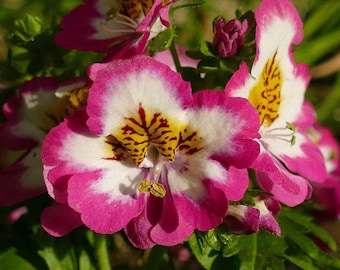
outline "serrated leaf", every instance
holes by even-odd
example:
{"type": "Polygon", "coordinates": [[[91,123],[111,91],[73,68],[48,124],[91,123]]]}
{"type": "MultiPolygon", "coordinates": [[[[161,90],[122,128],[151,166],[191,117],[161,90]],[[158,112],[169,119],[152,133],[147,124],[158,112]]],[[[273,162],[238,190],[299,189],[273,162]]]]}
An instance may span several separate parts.
{"type": "Polygon", "coordinates": [[[218,252],[217,252],[213,250],[208,246],[207,246],[202,249],[202,244],[200,244],[198,239],[196,233],[193,233],[188,240],[188,242],[193,253],[201,265],[207,269],[211,269],[212,263],[216,260],[218,256],[218,252]]]}
{"type": "Polygon", "coordinates": [[[14,26],[15,26],[14,30],[14,34],[20,38],[22,40],[26,42],[32,40],[36,36],[40,34],[41,34],[42,28],[42,23],[40,19],[40,18],[33,16],[29,14],[26,14],[23,18],[15,21],[14,26]]]}
{"type": "Polygon", "coordinates": [[[233,236],[232,241],[225,245],[222,251],[222,256],[225,257],[230,257],[240,252],[240,246],[237,244],[239,244],[240,236],[234,235],[233,236]]]}

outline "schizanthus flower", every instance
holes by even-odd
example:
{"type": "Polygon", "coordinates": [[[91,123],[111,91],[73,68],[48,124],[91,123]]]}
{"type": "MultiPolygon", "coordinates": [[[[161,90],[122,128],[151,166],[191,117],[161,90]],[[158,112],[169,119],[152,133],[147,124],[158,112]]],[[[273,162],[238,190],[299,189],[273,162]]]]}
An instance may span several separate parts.
{"type": "Polygon", "coordinates": [[[98,233],[111,234],[123,229],[132,243],[138,248],[148,248],[157,244],[169,246],[182,242],[193,233],[194,229],[207,230],[214,228],[222,222],[228,208],[228,200],[240,200],[248,185],[248,176],[246,167],[250,165],[258,154],[259,146],[253,139],[258,136],[258,117],[255,110],[244,98],[226,98],[223,91],[206,90],[192,95],[189,83],[182,80],[181,76],[165,65],[149,57],[140,56],[125,60],[119,60],[106,64],[93,65],[89,70],[94,81],[89,93],[87,109],[73,115],[51,131],[45,139],[42,151],[45,179],[50,194],[58,204],[45,210],[42,216],[42,224],[46,231],[55,236],[64,234],[83,223],[88,227],[98,233]],[[64,216],[73,210],[73,218],[69,223],[61,222],[59,213],[64,216]]]}
{"type": "Polygon", "coordinates": [[[110,1],[104,0],[84,0],[84,4],[77,7],[65,16],[61,24],[62,31],[56,37],[55,43],[66,48],[105,53],[111,58],[123,58],[138,54],[144,53],[148,41],[169,26],[169,9],[174,0],[114,0],[110,1]]]}
{"type": "Polygon", "coordinates": [[[3,106],[3,112],[8,121],[0,125],[0,143],[2,147],[18,152],[18,158],[14,160],[12,164],[2,170],[0,174],[0,181],[1,185],[0,194],[0,205],[13,205],[41,194],[46,191],[42,174],[42,165],[40,157],[40,151],[42,142],[48,131],[62,121],[65,117],[70,115],[78,108],[85,104],[87,93],[89,80],[85,78],[75,78],[60,85],[54,78],[40,77],[24,83],[19,89],[17,94],[13,95],[3,106]]]}
{"type": "Polygon", "coordinates": [[[260,228],[261,228],[273,233],[278,236],[281,234],[281,231],[278,223],[274,217],[279,213],[281,208],[280,203],[271,196],[265,195],[254,197],[254,206],[240,205],[229,205],[228,215],[224,218],[224,224],[227,226],[228,230],[236,234],[249,234],[258,232],[260,228]]]}
{"type": "Polygon", "coordinates": [[[295,63],[292,54],[292,44],[298,44],[302,39],[302,23],[293,5],[287,0],[264,0],[256,11],[255,16],[257,25],[256,32],[256,38],[257,54],[249,75],[246,63],[242,64],[240,68],[232,77],[226,87],[226,92],[232,96],[246,97],[258,112],[261,124],[260,135],[261,153],[252,166],[256,170],[257,180],[264,189],[274,194],[277,199],[290,206],[295,206],[311,196],[310,184],[306,179],[316,182],[324,181],[326,173],[323,158],[320,151],[307,134],[306,129],[314,124],[314,112],[304,101],[304,94],[309,81],[306,65],[295,63]]]}

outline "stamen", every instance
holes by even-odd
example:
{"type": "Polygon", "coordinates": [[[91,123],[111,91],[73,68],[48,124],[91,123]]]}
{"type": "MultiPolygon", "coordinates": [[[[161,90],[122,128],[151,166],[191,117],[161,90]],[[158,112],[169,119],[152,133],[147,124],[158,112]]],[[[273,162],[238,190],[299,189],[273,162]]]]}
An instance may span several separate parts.
{"type": "Polygon", "coordinates": [[[166,190],[162,184],[158,183],[153,183],[148,179],[144,179],[146,180],[141,181],[138,187],[138,189],[141,193],[145,193],[149,192],[154,196],[159,198],[163,198],[166,194],[166,190]]]}
{"type": "Polygon", "coordinates": [[[101,21],[100,23],[100,27],[105,31],[111,33],[133,33],[137,32],[135,30],[138,25],[138,23],[129,17],[120,13],[116,10],[112,9],[107,12],[106,21],[101,21]],[[119,29],[111,29],[106,26],[108,21],[112,21],[117,24],[124,26],[126,26],[130,29],[123,29],[125,28],[119,29]],[[120,19],[117,18],[119,17],[120,19]]]}
{"type": "Polygon", "coordinates": [[[150,193],[154,196],[159,198],[163,198],[166,194],[166,191],[163,185],[159,183],[152,183],[150,189],[150,193]]]}
{"type": "Polygon", "coordinates": [[[296,138],[295,134],[296,130],[296,127],[290,123],[287,122],[285,128],[274,128],[268,129],[262,132],[261,133],[262,138],[280,139],[280,140],[288,142],[293,146],[296,142],[296,138]]]}
{"type": "Polygon", "coordinates": [[[130,26],[132,28],[136,28],[138,25],[138,23],[134,20],[127,16],[120,13],[117,13],[116,16],[126,20],[128,22],[125,22],[125,25],[130,26]]]}
{"type": "Polygon", "coordinates": [[[106,27],[106,22],[100,22],[100,27],[107,32],[112,33],[133,33],[136,31],[132,29],[120,29],[114,30],[116,29],[110,29],[106,27]]]}

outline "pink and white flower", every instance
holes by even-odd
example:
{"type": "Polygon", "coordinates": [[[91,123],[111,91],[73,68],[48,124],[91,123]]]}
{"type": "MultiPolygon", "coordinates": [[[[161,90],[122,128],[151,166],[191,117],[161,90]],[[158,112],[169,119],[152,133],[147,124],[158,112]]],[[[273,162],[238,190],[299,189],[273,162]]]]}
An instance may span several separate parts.
{"type": "Polygon", "coordinates": [[[339,144],[332,134],[328,128],[315,125],[314,127],[309,129],[312,138],[319,147],[324,157],[327,171],[327,175],[326,179],[324,183],[313,183],[313,193],[314,197],[323,207],[326,213],[331,216],[335,216],[340,220],[340,173],[339,144]]]}
{"type": "Polygon", "coordinates": [[[260,135],[261,153],[252,166],[256,171],[258,181],[262,188],[274,194],[277,199],[290,206],[297,205],[310,197],[311,189],[308,180],[315,182],[321,182],[325,180],[326,173],[322,155],[318,148],[311,140],[306,132],[306,128],[314,124],[315,118],[314,113],[310,106],[304,103],[304,94],[309,81],[307,65],[295,63],[292,54],[292,46],[301,42],[303,36],[302,29],[302,22],[294,6],[287,0],[264,0],[255,12],[255,17],[257,25],[256,32],[256,38],[257,50],[255,59],[249,75],[247,64],[243,63],[226,86],[226,91],[229,95],[247,98],[258,112],[261,124],[260,135]]]}
{"type": "Polygon", "coordinates": [[[224,218],[224,224],[227,226],[228,230],[236,234],[246,234],[257,233],[260,228],[268,231],[278,236],[282,233],[279,225],[275,218],[276,215],[280,212],[281,208],[280,203],[271,196],[265,195],[253,197],[254,201],[254,205],[250,206],[244,205],[229,205],[228,215],[224,218]]]}
{"type": "Polygon", "coordinates": [[[88,51],[98,52],[108,54],[110,59],[117,58],[124,58],[145,52],[148,41],[152,38],[156,36],[170,25],[169,20],[169,11],[171,4],[177,0],[126,0],[122,1],[114,0],[84,0],[83,4],[77,7],[65,16],[61,24],[62,31],[58,33],[55,40],[56,44],[66,48],[88,51]]]}
{"type": "Polygon", "coordinates": [[[84,78],[75,78],[60,85],[54,78],[42,77],[33,79],[24,83],[20,88],[17,93],[10,98],[3,106],[3,112],[8,121],[0,125],[0,145],[4,148],[15,152],[12,164],[5,168],[0,173],[0,181],[1,185],[0,194],[0,205],[8,206],[13,205],[46,192],[42,174],[42,164],[40,156],[41,144],[48,131],[64,119],[64,117],[70,115],[76,108],[81,106],[80,98],[84,99],[83,94],[84,94],[83,87],[89,83],[89,80],[84,78]]]}
{"type": "Polygon", "coordinates": [[[118,60],[105,64],[95,65],[89,69],[90,76],[94,81],[89,93],[87,109],[76,113],[51,131],[44,141],[42,152],[45,180],[50,194],[61,207],[70,208],[78,215],[66,228],[53,222],[53,215],[58,216],[58,210],[47,208],[42,215],[42,223],[45,230],[55,236],[60,236],[71,228],[79,226],[79,220],[89,228],[98,233],[111,234],[123,229],[134,246],[141,248],[148,248],[157,244],[169,246],[175,245],[183,241],[192,234],[195,228],[202,231],[214,228],[222,222],[228,208],[228,200],[240,200],[248,186],[247,168],[259,153],[259,144],[253,140],[258,137],[259,123],[257,113],[246,99],[238,98],[226,98],[223,91],[206,90],[192,95],[189,83],[182,80],[181,76],[165,65],[148,56],[139,56],[130,59],[118,60]]]}

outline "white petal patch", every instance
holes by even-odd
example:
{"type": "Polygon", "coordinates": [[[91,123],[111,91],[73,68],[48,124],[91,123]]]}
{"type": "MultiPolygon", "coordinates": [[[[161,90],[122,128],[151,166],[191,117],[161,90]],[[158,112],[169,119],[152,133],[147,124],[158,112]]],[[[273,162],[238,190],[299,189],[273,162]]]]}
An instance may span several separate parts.
{"type": "Polygon", "coordinates": [[[141,168],[136,167],[132,162],[126,163],[128,162],[111,161],[111,168],[103,171],[101,178],[96,180],[91,186],[94,193],[103,194],[108,194],[110,199],[109,198],[109,203],[118,198],[116,197],[120,197],[120,200],[128,199],[130,197],[128,195],[132,195],[138,193],[138,184],[142,181],[144,176],[141,168]]]}
{"type": "Polygon", "coordinates": [[[283,66],[285,73],[289,74],[293,74],[293,66],[290,64],[289,66],[289,60],[288,55],[293,38],[296,32],[296,30],[288,18],[285,21],[278,17],[275,17],[271,23],[267,25],[262,27],[261,32],[261,36],[258,47],[259,57],[256,62],[252,69],[252,74],[255,78],[261,73],[263,68],[268,60],[277,52],[277,58],[283,66]]]}
{"type": "Polygon", "coordinates": [[[285,126],[287,122],[292,123],[296,121],[298,116],[300,115],[301,109],[303,105],[304,99],[304,95],[306,88],[306,82],[300,77],[296,77],[292,79],[287,78],[283,83],[283,86],[281,90],[281,104],[280,104],[278,117],[271,126],[271,128],[280,127],[285,126]]]}
{"type": "Polygon", "coordinates": [[[234,151],[233,138],[235,135],[239,133],[245,123],[245,120],[240,118],[238,115],[229,114],[219,107],[216,107],[212,109],[205,108],[189,112],[190,120],[190,129],[197,131],[198,135],[203,138],[202,144],[203,148],[202,150],[198,152],[201,155],[207,156],[213,153],[218,153],[222,150],[231,153],[234,151]]]}
{"type": "Polygon", "coordinates": [[[292,158],[299,157],[304,157],[305,155],[303,151],[301,149],[302,144],[305,142],[305,138],[300,134],[296,132],[294,135],[296,139],[294,145],[291,145],[290,141],[283,140],[283,139],[278,137],[274,138],[262,138],[259,140],[266,150],[277,156],[284,155],[286,155],[292,158]]]}
{"type": "Polygon", "coordinates": [[[140,103],[147,113],[161,112],[163,116],[170,117],[178,122],[179,126],[187,122],[185,114],[180,100],[176,100],[171,90],[171,84],[167,82],[165,78],[159,78],[159,73],[148,69],[146,69],[140,72],[131,73],[126,77],[121,79],[118,84],[107,84],[106,95],[107,95],[106,102],[103,106],[104,113],[103,118],[104,127],[103,134],[108,135],[114,130],[121,128],[126,121],[125,117],[132,117],[137,115],[140,103]],[[115,89],[115,91],[109,90],[111,88],[115,89]]]}
{"type": "Polygon", "coordinates": [[[108,147],[105,142],[105,137],[88,136],[80,135],[76,133],[72,133],[65,137],[63,141],[63,145],[60,149],[59,155],[59,159],[72,164],[77,164],[84,167],[92,170],[99,169],[110,168],[114,161],[105,159],[106,158],[110,158],[108,147]]]}
{"type": "MultiPolygon", "coordinates": [[[[49,112],[53,111],[53,109],[58,108],[59,103],[60,99],[56,97],[55,92],[53,91],[46,91],[40,90],[33,93],[27,93],[23,94],[23,100],[24,104],[20,112],[22,118],[22,122],[26,123],[22,129],[25,130],[27,126],[28,135],[30,133],[32,128],[28,128],[28,124],[34,126],[38,129],[40,129],[45,132],[46,132],[50,129],[58,124],[55,119],[51,116],[49,116],[49,112]]],[[[38,131],[34,131],[35,134],[38,131]]]]}
{"type": "Polygon", "coordinates": [[[64,140],[63,146],[58,154],[60,159],[70,163],[79,165],[79,172],[100,170],[102,174],[101,178],[94,181],[91,187],[94,192],[99,194],[104,193],[109,195],[111,201],[115,199],[119,196],[133,194],[137,193],[137,187],[143,176],[142,171],[143,169],[135,166],[132,160],[122,161],[104,159],[110,157],[109,149],[105,143],[105,137],[85,136],[74,133],[69,135],[64,140]]]}
{"type": "Polygon", "coordinates": [[[169,168],[168,175],[168,182],[172,193],[185,193],[189,197],[194,200],[199,200],[205,193],[205,189],[201,181],[205,179],[210,179],[214,181],[224,181],[226,177],[225,174],[225,169],[217,162],[211,160],[205,159],[197,159],[191,158],[186,160],[186,169],[182,170],[177,168],[176,163],[182,159],[176,156],[175,164],[172,164],[173,169],[169,168]]]}

